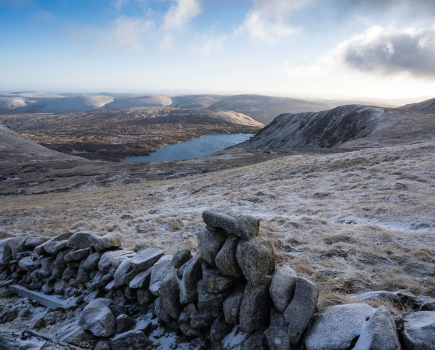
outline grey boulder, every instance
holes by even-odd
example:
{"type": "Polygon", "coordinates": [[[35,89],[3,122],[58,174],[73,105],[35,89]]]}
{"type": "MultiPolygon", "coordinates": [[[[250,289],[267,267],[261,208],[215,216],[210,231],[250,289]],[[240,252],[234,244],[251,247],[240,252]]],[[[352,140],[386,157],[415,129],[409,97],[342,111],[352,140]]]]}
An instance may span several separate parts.
{"type": "Polygon", "coordinates": [[[239,242],[239,238],[234,235],[230,235],[226,240],[224,244],[216,256],[215,260],[216,266],[224,276],[241,277],[243,274],[241,269],[238,264],[236,256],[237,248],[239,242]]]}
{"type": "Polygon", "coordinates": [[[90,255],[91,251],[91,249],[90,248],[86,248],[84,249],[74,250],[65,255],[64,258],[65,262],[69,263],[72,262],[80,261],[84,259],[90,255]]]}
{"type": "MultiPolygon", "coordinates": [[[[243,346],[245,341],[249,338],[251,333],[247,332],[245,332],[241,329],[239,325],[236,325],[232,330],[222,341],[222,348],[225,350],[245,350],[243,346]]],[[[250,349],[245,349],[248,350],[250,349]]]]}
{"type": "Polygon", "coordinates": [[[197,285],[198,281],[202,278],[202,265],[203,260],[201,256],[198,252],[186,265],[184,273],[181,281],[180,288],[180,304],[187,304],[192,302],[196,300],[197,296],[197,285]]]}
{"type": "Polygon", "coordinates": [[[205,221],[206,225],[212,228],[220,228],[243,239],[250,239],[258,235],[259,231],[260,220],[255,218],[251,216],[243,215],[239,215],[229,211],[207,210],[202,213],[204,223],[205,221]]]}
{"type": "Polygon", "coordinates": [[[155,246],[151,246],[143,249],[136,253],[131,260],[134,271],[140,272],[146,270],[154,265],[164,254],[163,250],[155,246]]]}
{"type": "Polygon", "coordinates": [[[135,320],[130,317],[126,315],[121,315],[116,318],[116,332],[119,334],[126,332],[132,329],[135,325],[135,320]]]}
{"type": "Polygon", "coordinates": [[[74,322],[63,327],[55,334],[54,339],[58,341],[63,342],[77,346],[81,346],[83,342],[84,343],[88,343],[92,340],[92,336],[85,331],[84,328],[79,325],[78,322],[74,322]]]}
{"type": "Polygon", "coordinates": [[[161,297],[159,297],[155,300],[154,305],[154,314],[161,320],[165,322],[169,322],[173,319],[171,317],[165,310],[162,303],[161,297]]]}
{"type": "Polygon", "coordinates": [[[270,324],[269,328],[265,332],[265,334],[270,350],[291,350],[292,346],[289,338],[288,331],[288,327],[284,319],[283,314],[278,311],[276,307],[272,307],[270,315],[270,324]]]}
{"type": "Polygon", "coordinates": [[[257,236],[250,240],[241,240],[237,248],[237,261],[242,270],[245,277],[251,285],[257,284],[264,276],[272,274],[275,269],[275,257],[273,247],[267,239],[263,237],[257,236]]]}
{"type": "Polygon", "coordinates": [[[225,319],[222,313],[220,316],[215,319],[211,326],[210,331],[210,340],[214,347],[221,346],[221,343],[224,338],[230,333],[233,327],[233,325],[228,324],[225,320],[225,319]]]}
{"type": "Polygon", "coordinates": [[[369,305],[361,303],[362,304],[352,304],[340,305],[329,307],[314,316],[305,338],[306,350],[315,350],[319,349],[330,350],[342,350],[349,349],[352,344],[361,334],[363,328],[376,310],[369,305]]]}
{"type": "Polygon", "coordinates": [[[80,317],[79,325],[83,327],[86,330],[90,331],[94,336],[103,337],[108,337],[116,332],[116,321],[111,309],[98,299],[92,302],[86,306],[82,313],[80,317]]]}
{"type": "Polygon", "coordinates": [[[76,233],[70,237],[67,244],[69,248],[79,249],[83,249],[93,247],[97,251],[101,251],[112,248],[118,248],[121,244],[119,238],[115,235],[110,233],[102,237],[95,233],[86,231],[76,233]]]}
{"type": "Polygon", "coordinates": [[[201,335],[201,331],[192,327],[191,322],[192,319],[194,319],[198,312],[197,308],[196,308],[195,304],[191,303],[190,303],[182,310],[179,317],[178,322],[180,326],[180,330],[187,336],[194,337],[200,336],[201,335]]]}
{"type": "Polygon", "coordinates": [[[216,232],[207,230],[203,230],[198,233],[197,240],[198,238],[198,244],[199,252],[204,260],[213,266],[216,266],[215,261],[217,255],[224,244],[226,240],[227,236],[220,231],[216,232]]]}
{"type": "Polygon", "coordinates": [[[200,311],[207,311],[211,319],[218,317],[221,312],[223,305],[224,300],[228,297],[229,293],[228,291],[221,293],[217,294],[208,292],[202,279],[197,285],[198,297],[198,302],[197,304],[200,311]]]}
{"type": "Polygon", "coordinates": [[[129,284],[129,288],[137,289],[144,288],[148,288],[150,283],[153,267],[150,267],[150,268],[146,270],[139,273],[129,284]]]}
{"type": "Polygon", "coordinates": [[[133,265],[131,259],[125,259],[120,265],[114,274],[115,288],[119,288],[126,284],[126,279],[128,274],[133,271],[133,265]]]}
{"type": "Polygon", "coordinates": [[[177,319],[179,316],[181,307],[180,300],[180,280],[177,273],[178,269],[170,265],[166,270],[161,279],[160,284],[160,289],[159,294],[161,298],[162,304],[166,312],[173,318],[177,319]]]}
{"type": "Polygon", "coordinates": [[[135,253],[130,251],[118,250],[116,251],[111,251],[103,253],[103,254],[98,264],[98,269],[102,272],[107,273],[112,267],[116,270],[124,259],[125,260],[127,258],[131,258],[135,253]]]}
{"type": "Polygon", "coordinates": [[[279,312],[283,313],[290,303],[294,296],[296,287],[297,276],[294,270],[288,266],[284,265],[276,271],[273,277],[269,292],[273,301],[275,306],[279,312]]]}
{"type": "Polygon", "coordinates": [[[91,254],[86,258],[86,259],[83,266],[84,269],[90,272],[93,271],[98,270],[98,263],[100,259],[102,254],[98,252],[91,254]]]}
{"type": "Polygon", "coordinates": [[[366,323],[356,344],[353,350],[401,350],[401,347],[396,329],[396,325],[394,319],[388,310],[384,306],[380,306],[366,323]]]}
{"type": "Polygon", "coordinates": [[[203,280],[206,288],[209,293],[219,293],[229,289],[236,283],[237,279],[234,277],[229,276],[225,276],[216,268],[214,268],[205,261],[202,264],[202,270],[203,280]]]}
{"type": "Polygon", "coordinates": [[[147,337],[141,331],[137,331],[131,330],[133,331],[126,332],[118,335],[109,341],[111,345],[112,350],[146,350],[151,344],[147,337]]]}
{"type": "Polygon", "coordinates": [[[404,330],[403,334],[405,343],[408,348],[414,350],[431,350],[435,349],[435,311],[420,311],[413,313],[408,313],[403,315],[404,326],[404,330]]]}
{"type": "Polygon", "coordinates": [[[369,292],[358,295],[354,297],[355,299],[363,301],[366,300],[370,300],[381,299],[385,300],[390,301],[397,304],[400,303],[400,297],[395,293],[387,291],[371,291],[373,292],[369,292]]]}
{"type": "Polygon", "coordinates": [[[137,300],[139,304],[144,306],[149,304],[152,302],[153,298],[153,296],[147,288],[142,288],[144,289],[138,289],[136,293],[137,300]]]}
{"type": "Polygon", "coordinates": [[[231,294],[225,300],[223,304],[223,310],[225,319],[227,323],[234,325],[238,324],[239,322],[240,307],[243,297],[244,288],[241,284],[236,286],[231,294]]]}
{"type": "Polygon", "coordinates": [[[149,289],[152,294],[159,297],[160,282],[163,275],[166,269],[169,265],[173,257],[172,255],[164,255],[156,262],[153,268],[151,275],[149,289]]]}
{"type": "Polygon", "coordinates": [[[272,276],[264,276],[257,285],[253,286],[249,284],[246,284],[240,308],[239,321],[241,330],[247,332],[251,332],[256,330],[267,324],[269,322],[270,310],[272,303],[269,293],[269,288],[272,280],[272,276]]]}
{"type": "Polygon", "coordinates": [[[312,317],[317,310],[318,289],[316,285],[310,281],[298,276],[294,298],[287,308],[284,313],[285,320],[289,327],[288,331],[290,340],[293,344],[297,344],[308,325],[312,317]]]}
{"type": "Polygon", "coordinates": [[[174,255],[171,261],[171,266],[175,267],[175,268],[179,269],[192,258],[192,254],[190,250],[188,249],[183,249],[174,254],[174,255]]]}

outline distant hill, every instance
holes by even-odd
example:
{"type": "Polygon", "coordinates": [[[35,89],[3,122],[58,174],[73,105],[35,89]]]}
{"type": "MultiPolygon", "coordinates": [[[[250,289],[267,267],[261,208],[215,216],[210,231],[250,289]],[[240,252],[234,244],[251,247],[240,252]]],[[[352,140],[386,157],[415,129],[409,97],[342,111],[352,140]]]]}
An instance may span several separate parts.
{"type": "Polygon", "coordinates": [[[418,103],[408,104],[399,108],[403,109],[414,110],[419,111],[433,113],[435,113],[435,98],[434,98],[418,103]]]}
{"type": "Polygon", "coordinates": [[[184,96],[178,96],[172,97],[172,104],[170,107],[176,108],[193,109],[205,109],[213,104],[222,100],[228,96],[220,95],[186,95],[184,96]]]}
{"type": "Polygon", "coordinates": [[[211,105],[206,109],[211,110],[229,110],[245,114],[264,124],[270,123],[274,118],[283,113],[314,112],[331,108],[332,105],[324,102],[312,101],[280,97],[274,97],[259,95],[238,95],[227,97],[211,105]]]}
{"type": "Polygon", "coordinates": [[[251,139],[232,147],[235,148],[272,149],[281,148],[307,148],[344,147],[380,147],[435,138],[435,114],[423,113],[414,111],[357,105],[347,105],[316,113],[281,114],[271,123],[261,130],[251,139]]]}

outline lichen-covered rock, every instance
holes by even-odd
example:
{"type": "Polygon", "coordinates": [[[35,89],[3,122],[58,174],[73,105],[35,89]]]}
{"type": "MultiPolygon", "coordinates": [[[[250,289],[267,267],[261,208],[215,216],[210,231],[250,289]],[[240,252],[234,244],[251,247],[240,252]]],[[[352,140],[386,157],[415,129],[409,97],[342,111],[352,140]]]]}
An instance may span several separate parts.
{"type": "Polygon", "coordinates": [[[93,242],[95,242],[98,238],[98,237],[95,233],[86,231],[82,231],[74,234],[69,238],[68,243],[68,247],[78,250],[84,249],[92,247],[93,242]]]}
{"type": "Polygon", "coordinates": [[[224,276],[241,277],[243,274],[241,269],[238,264],[236,256],[237,248],[239,242],[239,238],[234,235],[230,235],[226,240],[224,244],[216,256],[215,260],[216,266],[224,276]]]}
{"type": "Polygon", "coordinates": [[[238,324],[239,322],[240,307],[244,292],[244,287],[241,283],[234,288],[232,293],[225,300],[223,304],[223,310],[225,319],[227,323],[234,325],[238,324]]]}
{"type": "Polygon", "coordinates": [[[202,273],[204,284],[206,288],[209,293],[220,293],[231,288],[237,282],[237,278],[229,276],[225,276],[216,268],[214,268],[205,261],[202,264],[202,273]]]}
{"type": "Polygon", "coordinates": [[[221,231],[214,232],[207,230],[203,230],[198,233],[197,240],[198,238],[198,244],[199,252],[202,258],[212,266],[216,266],[215,259],[220,250],[224,244],[226,240],[227,236],[221,231]]]}
{"type": "Polygon", "coordinates": [[[403,334],[405,343],[408,349],[417,350],[435,349],[435,311],[420,311],[413,313],[407,313],[403,314],[404,330],[403,334]]]}
{"type": "Polygon", "coordinates": [[[86,306],[81,315],[79,323],[84,329],[90,331],[94,336],[103,337],[108,337],[116,332],[116,321],[114,316],[110,309],[103,303],[98,299],[92,302],[86,306]]]}
{"type": "Polygon", "coordinates": [[[150,267],[150,268],[146,270],[139,273],[129,284],[129,288],[137,289],[144,288],[148,288],[150,283],[153,267],[150,267]]]}
{"type": "Polygon", "coordinates": [[[264,276],[272,274],[275,269],[275,257],[273,247],[267,239],[263,237],[258,236],[248,240],[241,240],[238,245],[236,255],[238,263],[242,270],[243,274],[251,285],[256,285],[264,276]]]}
{"type": "Polygon", "coordinates": [[[65,262],[70,263],[68,262],[73,262],[80,261],[86,258],[90,255],[92,251],[91,248],[84,248],[86,249],[74,250],[65,255],[64,258],[65,262]]]}
{"type": "Polygon", "coordinates": [[[272,303],[269,293],[269,288],[272,280],[272,276],[264,276],[259,282],[259,283],[254,286],[246,284],[240,308],[239,320],[241,329],[246,332],[251,332],[256,330],[269,323],[270,310],[272,303]]]}
{"type": "Polygon", "coordinates": [[[355,345],[354,350],[401,350],[401,346],[399,340],[394,319],[388,310],[384,306],[380,306],[374,313],[366,323],[362,330],[360,337],[355,345]]]}
{"type": "Polygon", "coordinates": [[[97,252],[101,252],[108,249],[117,248],[121,246],[121,243],[119,238],[116,234],[112,233],[109,233],[105,235],[100,237],[96,236],[92,242],[92,246],[97,252]]]}
{"type": "Polygon", "coordinates": [[[152,294],[159,297],[160,282],[163,275],[166,269],[169,265],[173,257],[172,255],[164,255],[156,262],[153,268],[151,275],[150,284],[149,289],[152,294]]]}
{"type": "Polygon", "coordinates": [[[284,319],[283,314],[278,311],[276,307],[272,307],[270,317],[270,324],[269,328],[265,332],[265,334],[270,350],[291,350],[292,348],[288,333],[288,327],[284,319]]]}
{"type": "Polygon", "coordinates": [[[198,252],[187,264],[181,281],[180,288],[180,304],[187,304],[193,302],[197,299],[197,286],[198,282],[202,277],[202,268],[201,264],[203,260],[200,254],[198,252]]]}
{"type": "Polygon", "coordinates": [[[215,228],[220,228],[243,239],[250,239],[258,235],[259,231],[260,220],[247,215],[239,215],[229,211],[205,210],[202,215],[204,221],[208,227],[215,228]]]}
{"type": "Polygon", "coordinates": [[[198,307],[200,311],[207,311],[212,319],[218,317],[221,312],[223,307],[223,303],[230,293],[228,290],[222,293],[217,294],[213,293],[209,293],[206,288],[203,279],[197,284],[198,300],[198,307]]]}
{"type": "Polygon", "coordinates": [[[135,325],[135,320],[130,317],[126,315],[121,315],[116,318],[116,332],[119,334],[126,332],[132,329],[135,325]]]}
{"type": "Polygon", "coordinates": [[[177,319],[179,316],[181,308],[180,299],[180,280],[177,274],[178,269],[170,265],[168,267],[162,276],[160,283],[160,289],[159,294],[161,298],[162,304],[166,312],[173,318],[177,319]]]}
{"type": "Polygon", "coordinates": [[[315,350],[319,349],[330,350],[345,350],[350,348],[352,343],[360,336],[363,328],[368,320],[371,318],[375,311],[370,305],[362,304],[352,304],[340,305],[329,307],[315,315],[312,320],[309,328],[305,337],[305,343],[307,350],[315,350]]]}
{"type": "Polygon", "coordinates": [[[144,350],[148,349],[151,343],[148,339],[144,334],[144,333],[140,331],[136,331],[132,330],[133,331],[126,332],[118,335],[110,340],[112,350],[144,350]]]}
{"type": "Polygon", "coordinates": [[[134,270],[140,272],[146,270],[154,265],[164,254],[163,250],[155,246],[151,246],[143,249],[136,253],[132,258],[131,262],[134,270]]]}
{"type": "Polygon", "coordinates": [[[283,313],[290,303],[294,296],[296,287],[297,276],[294,270],[288,266],[284,265],[276,271],[273,277],[269,292],[276,307],[279,312],[283,313]]]}

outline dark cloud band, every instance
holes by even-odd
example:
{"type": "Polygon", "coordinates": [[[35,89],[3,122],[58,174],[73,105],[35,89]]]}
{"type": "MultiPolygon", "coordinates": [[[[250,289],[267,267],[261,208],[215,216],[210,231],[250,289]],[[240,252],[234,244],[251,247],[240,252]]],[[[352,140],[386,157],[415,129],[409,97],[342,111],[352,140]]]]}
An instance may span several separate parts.
{"type": "Polygon", "coordinates": [[[355,69],[366,72],[379,72],[385,74],[393,74],[407,72],[416,76],[420,76],[435,77],[435,27],[415,32],[403,30],[399,31],[389,30],[381,32],[377,35],[372,36],[368,39],[361,36],[350,40],[344,47],[342,54],[342,58],[345,63],[355,69]]]}

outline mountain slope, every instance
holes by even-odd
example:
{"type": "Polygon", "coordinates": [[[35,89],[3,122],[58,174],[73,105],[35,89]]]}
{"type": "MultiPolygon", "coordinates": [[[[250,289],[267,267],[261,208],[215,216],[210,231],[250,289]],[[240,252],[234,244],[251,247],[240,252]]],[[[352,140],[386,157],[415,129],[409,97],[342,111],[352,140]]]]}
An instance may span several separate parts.
{"type": "Polygon", "coordinates": [[[206,109],[211,110],[229,110],[242,113],[248,115],[254,119],[264,124],[270,123],[274,118],[283,113],[292,113],[324,110],[332,107],[332,105],[324,102],[312,101],[280,97],[274,97],[259,95],[237,95],[227,97],[211,105],[206,109]]]}
{"type": "Polygon", "coordinates": [[[403,109],[406,109],[419,111],[431,113],[435,113],[435,98],[418,103],[408,104],[399,108],[403,109]]]}
{"type": "Polygon", "coordinates": [[[316,113],[283,114],[279,116],[271,123],[264,128],[251,139],[233,147],[261,149],[286,148],[313,148],[336,147],[343,145],[343,147],[378,147],[434,138],[435,134],[435,114],[424,113],[412,111],[357,105],[347,105],[316,113]]]}

